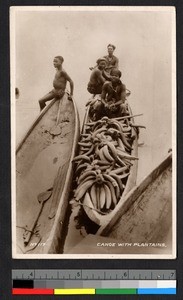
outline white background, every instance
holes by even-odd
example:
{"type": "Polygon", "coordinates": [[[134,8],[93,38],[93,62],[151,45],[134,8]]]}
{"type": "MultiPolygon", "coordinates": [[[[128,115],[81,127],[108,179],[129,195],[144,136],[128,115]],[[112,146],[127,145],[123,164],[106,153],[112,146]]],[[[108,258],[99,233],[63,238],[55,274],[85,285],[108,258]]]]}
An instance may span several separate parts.
{"type": "Polygon", "coordinates": [[[74,96],[82,123],[85,110],[85,104],[90,96],[86,88],[91,72],[88,67],[94,66],[97,58],[107,54],[107,46],[110,42],[116,46],[115,54],[119,59],[120,64],[119,68],[122,72],[122,80],[132,92],[129,100],[133,113],[143,113],[142,117],[136,118],[136,123],[146,125],[146,130],[142,129],[140,133],[140,142],[144,142],[144,146],[139,148],[139,161],[138,182],[146,175],[167,155],[168,149],[172,147],[172,21],[173,15],[171,10],[159,11],[127,11],[111,8],[98,11],[94,7],[84,11],[72,11],[68,8],[65,12],[60,9],[56,11],[46,10],[31,11],[19,10],[15,11],[15,20],[14,24],[15,36],[15,44],[11,45],[15,51],[14,61],[15,65],[15,85],[20,91],[20,96],[16,103],[16,142],[17,144],[39,113],[38,99],[51,90],[54,75],[53,58],[57,55],[61,55],[65,58],[63,66],[73,80],[75,85],[74,96]]]}

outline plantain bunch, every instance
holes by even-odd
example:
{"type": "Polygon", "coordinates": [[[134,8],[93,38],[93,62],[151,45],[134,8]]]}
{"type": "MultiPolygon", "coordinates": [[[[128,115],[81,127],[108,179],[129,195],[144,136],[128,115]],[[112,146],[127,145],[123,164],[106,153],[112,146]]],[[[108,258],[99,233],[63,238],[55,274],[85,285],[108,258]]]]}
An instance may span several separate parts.
{"type": "Polygon", "coordinates": [[[95,122],[89,122],[85,124],[85,129],[83,134],[81,134],[81,138],[79,143],[80,149],[79,155],[75,157],[73,161],[75,164],[75,172],[76,188],[74,194],[74,201],[82,205],[84,205],[92,209],[101,214],[106,214],[113,210],[116,205],[119,201],[122,195],[134,160],[139,159],[131,155],[133,139],[132,136],[132,128],[131,123],[124,119],[120,121],[106,117],[103,117],[102,119],[95,122]]]}

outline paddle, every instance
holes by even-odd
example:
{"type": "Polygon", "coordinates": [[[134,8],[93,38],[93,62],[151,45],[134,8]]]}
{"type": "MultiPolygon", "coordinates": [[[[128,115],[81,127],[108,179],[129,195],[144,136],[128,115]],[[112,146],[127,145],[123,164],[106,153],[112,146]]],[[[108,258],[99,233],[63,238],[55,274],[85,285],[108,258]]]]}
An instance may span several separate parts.
{"type": "Polygon", "coordinates": [[[64,100],[64,96],[58,101],[60,101],[59,104],[57,116],[56,123],[50,130],[50,132],[49,130],[50,134],[56,136],[61,134],[62,128],[61,130],[60,126],[58,126],[59,119],[62,105],[64,100]]]}
{"type": "Polygon", "coordinates": [[[34,232],[34,230],[37,224],[39,218],[42,212],[45,202],[51,197],[53,188],[51,188],[46,191],[41,193],[37,196],[38,201],[41,205],[41,206],[38,212],[37,216],[30,229],[25,233],[23,237],[24,239],[24,244],[25,246],[28,245],[29,242],[34,232]]]}

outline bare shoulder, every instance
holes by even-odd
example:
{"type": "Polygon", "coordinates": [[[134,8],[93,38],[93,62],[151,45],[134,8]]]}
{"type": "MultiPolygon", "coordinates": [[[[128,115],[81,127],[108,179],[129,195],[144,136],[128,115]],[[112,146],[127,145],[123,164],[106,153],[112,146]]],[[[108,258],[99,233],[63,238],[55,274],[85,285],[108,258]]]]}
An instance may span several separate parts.
{"type": "Polygon", "coordinates": [[[69,79],[70,81],[70,77],[67,72],[63,69],[62,68],[61,75],[61,76],[68,80],[69,79]]]}
{"type": "Polygon", "coordinates": [[[111,81],[105,81],[104,86],[108,86],[111,85],[111,81]]]}
{"type": "Polygon", "coordinates": [[[111,87],[111,82],[110,81],[106,81],[103,85],[103,89],[107,89],[110,85],[111,87]]]}
{"type": "Polygon", "coordinates": [[[96,67],[93,71],[93,74],[101,74],[101,71],[97,68],[96,67]]]}
{"type": "Polygon", "coordinates": [[[126,85],[121,82],[122,89],[125,90],[126,90],[126,85]]]}
{"type": "Polygon", "coordinates": [[[64,76],[68,74],[67,73],[63,68],[60,72],[60,75],[64,76]]]}

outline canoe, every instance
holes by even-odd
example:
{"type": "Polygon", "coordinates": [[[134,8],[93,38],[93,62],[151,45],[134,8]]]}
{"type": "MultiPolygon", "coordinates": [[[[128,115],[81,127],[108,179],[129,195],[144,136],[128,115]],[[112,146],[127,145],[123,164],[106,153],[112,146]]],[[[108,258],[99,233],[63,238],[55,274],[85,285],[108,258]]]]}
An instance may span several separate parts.
{"type": "Polygon", "coordinates": [[[105,116],[101,119],[97,121],[92,121],[90,117],[90,105],[86,111],[79,146],[79,154],[74,159],[76,166],[75,178],[76,186],[74,198],[71,202],[74,208],[80,204],[80,210],[78,216],[79,224],[86,228],[87,233],[96,233],[98,229],[108,223],[118,209],[126,194],[134,187],[136,183],[138,160],[138,135],[134,123],[130,106],[128,105],[129,115],[125,117],[113,118],[109,118],[105,116]]]}
{"type": "Polygon", "coordinates": [[[159,243],[160,248],[166,243],[166,250],[171,252],[172,242],[171,243],[172,237],[172,154],[170,154],[146,177],[145,177],[139,185],[134,187],[123,199],[123,201],[119,207],[115,212],[109,223],[103,226],[102,225],[96,234],[117,239],[123,242],[140,244],[145,242],[148,243],[159,243]]]}
{"type": "Polygon", "coordinates": [[[62,253],[63,249],[65,235],[64,232],[66,228],[68,203],[73,174],[72,164],[72,160],[75,155],[79,136],[79,120],[75,102],[68,100],[68,95],[65,93],[61,100],[53,100],[41,113],[18,146],[16,152],[16,205],[15,209],[16,231],[16,253],[21,254],[33,254],[62,253]]]}

